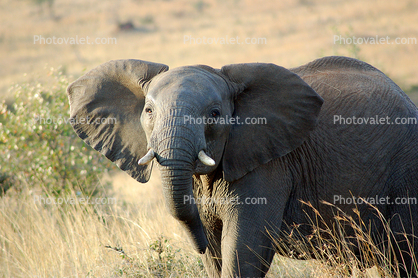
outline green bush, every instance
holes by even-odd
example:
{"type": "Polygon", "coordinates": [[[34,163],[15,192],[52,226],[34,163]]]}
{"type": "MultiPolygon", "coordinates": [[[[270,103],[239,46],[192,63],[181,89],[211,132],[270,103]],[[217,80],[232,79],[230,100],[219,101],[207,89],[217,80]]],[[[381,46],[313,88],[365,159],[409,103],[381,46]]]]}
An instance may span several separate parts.
{"type": "Polygon", "coordinates": [[[205,273],[204,267],[201,258],[196,253],[189,254],[180,248],[176,248],[170,241],[169,239],[162,235],[159,236],[159,237],[151,241],[147,247],[141,251],[141,255],[137,254],[130,255],[126,254],[122,247],[104,246],[107,248],[117,252],[124,262],[125,263],[115,268],[114,274],[118,277],[139,277],[137,278],[148,277],[204,277],[205,273]]]}
{"type": "Polygon", "coordinates": [[[106,158],[94,150],[77,137],[69,122],[69,104],[66,93],[66,88],[69,82],[67,78],[58,70],[50,69],[47,82],[52,84],[29,83],[22,85],[15,85],[9,90],[15,98],[13,105],[7,106],[4,101],[0,106],[0,174],[7,176],[9,180],[18,191],[24,185],[45,189],[47,194],[58,195],[66,194],[71,190],[81,191],[85,195],[91,196],[97,194],[103,185],[98,182],[101,173],[116,168],[106,158]]]}

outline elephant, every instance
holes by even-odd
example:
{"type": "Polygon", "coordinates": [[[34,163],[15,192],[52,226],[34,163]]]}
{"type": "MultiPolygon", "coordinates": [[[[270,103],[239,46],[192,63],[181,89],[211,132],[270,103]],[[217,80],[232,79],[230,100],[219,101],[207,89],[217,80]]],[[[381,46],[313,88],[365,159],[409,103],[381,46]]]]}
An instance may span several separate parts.
{"type": "MultiPolygon", "coordinates": [[[[326,222],[334,223],[335,209],[323,202],[331,203],[349,215],[355,216],[354,209],[358,210],[364,223],[370,223],[370,234],[377,239],[377,247],[388,242],[381,234],[383,227],[368,203],[355,204],[346,200],[374,198],[387,200],[374,205],[389,224],[397,247],[393,263],[402,262],[402,275],[416,276],[414,262],[418,249],[417,230],[412,227],[418,222],[417,203],[395,204],[396,198],[418,197],[418,109],[394,82],[378,69],[357,59],[330,55],[296,68],[287,69],[270,63],[253,63],[231,64],[218,69],[203,65],[185,66],[172,69],[163,64],[133,59],[109,61],[93,69],[69,85],[67,90],[73,128],[79,137],[140,183],[148,182],[154,162],[160,171],[164,198],[169,212],[184,228],[194,249],[200,253],[208,277],[265,277],[276,251],[268,229],[276,228],[279,233],[289,230],[289,225],[302,225],[302,237],[309,236],[312,231],[309,225],[305,202],[316,208],[326,222]]],[[[352,232],[347,227],[347,237],[352,232]]]]}

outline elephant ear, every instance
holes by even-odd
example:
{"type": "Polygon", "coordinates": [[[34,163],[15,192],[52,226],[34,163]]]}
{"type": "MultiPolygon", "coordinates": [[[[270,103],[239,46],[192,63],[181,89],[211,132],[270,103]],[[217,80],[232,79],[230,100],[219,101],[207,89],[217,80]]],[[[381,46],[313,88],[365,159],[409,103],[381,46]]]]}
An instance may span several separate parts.
{"type": "Polygon", "coordinates": [[[145,103],[145,92],[143,88],[152,78],[160,73],[169,70],[166,65],[136,60],[115,60],[103,64],[90,71],[69,85],[67,89],[70,105],[71,123],[77,135],[96,150],[100,152],[135,179],[140,182],[148,182],[153,164],[144,165],[138,165],[138,160],[147,153],[147,143],[146,136],[141,125],[140,118],[145,103]]]}
{"type": "Polygon", "coordinates": [[[316,127],[318,116],[323,100],[318,94],[297,75],[286,69],[273,64],[255,63],[251,64],[239,64],[224,66],[220,72],[232,81],[235,88],[240,88],[235,92],[234,112],[232,117],[239,117],[240,124],[233,125],[224,151],[223,162],[224,178],[228,181],[236,180],[263,164],[285,155],[301,145],[308,137],[311,131],[316,127]],[[252,119],[253,122],[244,122],[252,119]]]}

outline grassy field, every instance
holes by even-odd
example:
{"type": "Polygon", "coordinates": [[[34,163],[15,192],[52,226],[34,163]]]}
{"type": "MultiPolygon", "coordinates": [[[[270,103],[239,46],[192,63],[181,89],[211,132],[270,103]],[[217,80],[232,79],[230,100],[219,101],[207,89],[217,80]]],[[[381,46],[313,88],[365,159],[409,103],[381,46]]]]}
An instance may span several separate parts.
{"type": "MultiPolygon", "coordinates": [[[[118,173],[110,177],[114,185],[114,192],[108,193],[113,196],[107,203],[93,206],[80,203],[73,205],[51,205],[39,198],[39,193],[31,187],[17,193],[10,190],[0,201],[0,277],[181,277],[207,277],[199,256],[190,248],[184,232],[178,223],[167,214],[158,181],[158,173],[154,172],[153,181],[141,186],[124,173],[118,173]]],[[[362,277],[380,277],[376,267],[360,273],[355,266],[356,261],[348,261],[343,264],[338,264],[330,259],[331,267],[314,260],[302,261],[280,257],[276,257],[267,277],[362,277]],[[353,272],[348,275],[341,275],[349,270],[353,272]]],[[[78,196],[74,194],[65,197],[75,200],[78,196]]]]}
{"type": "MultiPolygon", "coordinates": [[[[173,67],[194,64],[206,64],[218,68],[226,64],[250,62],[270,62],[286,67],[294,67],[323,56],[341,55],[359,58],[381,69],[418,103],[418,76],[416,72],[418,57],[418,45],[416,41],[408,44],[396,43],[396,39],[418,38],[418,2],[414,0],[372,0],[368,1],[314,0],[257,1],[243,0],[222,1],[218,0],[133,0],[109,1],[55,0],[50,8],[46,2],[40,4],[29,0],[1,0],[0,8],[0,99],[7,99],[9,104],[13,101],[9,87],[15,83],[42,82],[49,80],[44,68],[59,67],[72,81],[89,69],[112,59],[134,58],[163,63],[173,67]],[[354,38],[390,38],[385,44],[342,44],[334,42],[335,38],[354,38]],[[89,38],[91,44],[48,44],[46,39],[57,40],[89,38]],[[117,24],[133,22],[134,30],[121,30],[117,24]],[[237,38],[242,44],[222,44],[222,39],[237,38]],[[105,44],[92,43],[97,38],[111,41],[105,44]],[[246,38],[258,43],[244,44],[246,38]],[[33,42],[42,37],[46,43],[33,42]]],[[[81,205],[51,205],[35,203],[37,185],[29,184],[19,192],[11,190],[0,199],[0,277],[200,277],[205,275],[200,259],[189,246],[180,225],[166,212],[157,171],[148,184],[139,184],[120,171],[101,178],[112,182],[112,188],[108,193],[117,203],[92,206],[81,205]]],[[[277,257],[269,273],[269,277],[335,277],[335,270],[314,261],[302,262],[277,257]]],[[[380,277],[375,268],[359,274],[354,268],[351,277],[380,277]]],[[[0,157],[0,163],[7,163],[8,158],[0,157]]]]}

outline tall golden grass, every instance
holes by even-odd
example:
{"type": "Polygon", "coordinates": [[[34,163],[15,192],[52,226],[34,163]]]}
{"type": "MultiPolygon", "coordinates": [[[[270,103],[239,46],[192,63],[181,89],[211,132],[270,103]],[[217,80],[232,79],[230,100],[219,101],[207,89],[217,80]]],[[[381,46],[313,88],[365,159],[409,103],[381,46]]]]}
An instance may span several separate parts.
{"type": "MultiPolygon", "coordinates": [[[[207,277],[200,258],[191,248],[181,227],[166,211],[159,184],[158,173],[153,175],[153,183],[139,184],[124,173],[116,173],[111,177],[114,181],[114,190],[107,204],[89,205],[74,201],[70,204],[53,205],[35,198],[41,193],[29,187],[19,192],[9,191],[0,201],[0,277],[207,277]]],[[[364,223],[358,222],[342,212],[338,216],[339,226],[319,228],[320,223],[324,223],[316,208],[310,207],[316,213],[312,223],[315,228],[313,236],[322,248],[318,248],[309,245],[310,241],[299,242],[296,228],[283,239],[278,240],[278,235],[272,231],[271,235],[278,250],[285,253],[303,254],[304,261],[276,256],[267,277],[391,277],[391,271],[387,255],[378,249],[367,232],[364,223]],[[359,260],[341,228],[348,223],[356,231],[355,239],[366,256],[359,260]],[[371,265],[380,265],[363,271],[359,267],[365,260],[371,265]],[[314,250],[313,254],[309,255],[310,250],[314,250]]],[[[79,193],[73,192],[66,200],[80,200],[79,193]]],[[[393,248],[389,245],[386,253],[391,253],[393,248]]],[[[386,221],[386,231],[390,234],[386,221]]],[[[298,259],[302,257],[293,256],[298,259]]]]}
{"type": "Polygon", "coordinates": [[[40,193],[28,188],[18,193],[9,192],[0,201],[0,277],[169,277],[175,275],[179,277],[200,277],[204,274],[200,258],[189,248],[183,232],[174,220],[166,214],[161,198],[153,193],[150,187],[147,196],[141,196],[142,200],[137,202],[128,202],[119,199],[120,194],[115,194],[115,204],[92,205],[81,202],[78,193],[74,192],[64,200],[54,199],[59,204],[47,204],[53,201],[38,199],[40,193]],[[74,203],[65,205],[65,200],[74,203]]]}
{"type": "MultiPolygon", "coordinates": [[[[332,277],[400,277],[400,270],[404,263],[404,257],[397,257],[396,252],[399,246],[393,239],[395,235],[391,229],[390,223],[375,206],[365,201],[377,217],[383,228],[381,237],[377,238],[371,232],[371,225],[363,220],[359,210],[354,208],[354,217],[333,204],[323,201],[322,205],[332,207],[335,212],[334,219],[331,223],[325,220],[319,212],[312,204],[301,201],[313,214],[305,213],[312,228],[312,232],[307,238],[299,229],[300,225],[294,225],[290,227],[290,233],[281,233],[275,232],[269,233],[279,253],[286,254],[299,259],[317,259],[332,277]],[[365,266],[370,268],[364,270],[365,266]],[[350,230],[350,235],[346,232],[350,230]]],[[[418,263],[411,239],[403,232],[409,247],[408,253],[412,256],[414,265],[413,267],[414,275],[418,275],[418,263]]]]}

